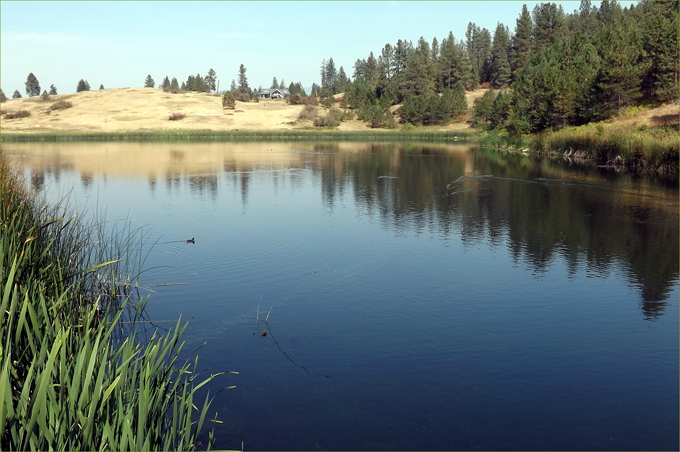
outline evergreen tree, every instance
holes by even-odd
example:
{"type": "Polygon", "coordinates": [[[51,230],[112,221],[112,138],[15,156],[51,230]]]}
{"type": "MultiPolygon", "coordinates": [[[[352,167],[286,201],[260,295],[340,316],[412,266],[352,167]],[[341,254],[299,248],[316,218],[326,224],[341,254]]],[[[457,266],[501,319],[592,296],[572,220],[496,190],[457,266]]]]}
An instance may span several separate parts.
{"type": "Polygon", "coordinates": [[[532,22],[531,17],[526,5],[524,4],[519,18],[517,18],[515,32],[512,38],[512,45],[510,61],[511,71],[513,75],[526,64],[531,54],[531,44],[532,22]]]}
{"type": "Polygon", "coordinates": [[[230,91],[235,92],[233,91],[238,91],[238,88],[236,84],[235,79],[232,79],[230,87],[230,91]]]}
{"type": "Polygon", "coordinates": [[[277,89],[278,87],[278,82],[276,77],[273,77],[272,83],[271,84],[270,89],[277,89]]]}
{"type": "Polygon", "coordinates": [[[679,91],[678,81],[679,59],[678,31],[679,27],[678,18],[678,1],[674,2],[645,2],[642,9],[649,13],[643,16],[644,48],[651,64],[649,70],[645,73],[642,85],[646,97],[658,102],[667,102],[678,99],[679,91]]]}
{"type": "Polygon", "coordinates": [[[209,92],[216,91],[217,83],[217,76],[215,70],[211,67],[208,72],[206,77],[206,81],[208,85],[209,92]]]}
{"type": "Polygon", "coordinates": [[[14,91],[16,92],[14,92],[12,97],[15,99],[18,98],[22,98],[22,97],[21,93],[17,90],[14,91]]]}
{"type": "Polygon", "coordinates": [[[470,22],[467,29],[466,36],[466,44],[468,55],[472,68],[473,86],[488,81],[488,72],[490,60],[491,38],[489,31],[485,28],[481,28],[470,22]]]}
{"type": "Polygon", "coordinates": [[[179,88],[180,88],[177,80],[174,76],[172,80],[171,79],[170,87],[171,89],[175,89],[179,90],[179,88]]]}
{"type": "Polygon", "coordinates": [[[325,75],[326,85],[322,85],[322,87],[326,87],[330,89],[334,95],[337,91],[337,86],[338,73],[334,62],[332,56],[326,64],[325,71],[325,75]]]}
{"type": "Polygon", "coordinates": [[[508,60],[508,55],[510,48],[510,39],[508,29],[499,22],[494,34],[491,53],[490,80],[496,88],[502,88],[509,84],[511,76],[511,69],[508,60]]]}
{"type": "Polygon", "coordinates": [[[339,70],[338,75],[337,88],[338,92],[346,92],[347,88],[347,85],[349,81],[343,67],[341,66],[339,70]]]}
{"type": "Polygon", "coordinates": [[[285,83],[283,79],[281,79],[281,80],[278,87],[280,89],[285,89],[285,83]]]}
{"type": "Polygon", "coordinates": [[[361,81],[366,81],[365,72],[366,61],[361,59],[357,59],[354,65],[354,69],[353,78],[356,82],[357,80],[361,81]]]}
{"type": "Polygon", "coordinates": [[[146,76],[144,87],[154,88],[155,84],[154,80],[153,79],[150,74],[146,76]]]}
{"type": "Polygon", "coordinates": [[[76,92],[88,91],[90,90],[90,86],[88,82],[86,80],[82,79],[77,84],[76,92]]]}
{"type": "Polygon", "coordinates": [[[495,99],[494,93],[490,90],[483,95],[481,99],[476,99],[473,106],[473,120],[474,124],[479,125],[483,125],[489,123],[493,110],[493,103],[495,99]]]}
{"type": "Polygon", "coordinates": [[[250,89],[247,80],[246,73],[246,69],[245,67],[242,63],[239,68],[238,81],[238,91],[239,91],[243,93],[249,93],[250,89]]]}
{"type": "Polygon", "coordinates": [[[49,99],[49,95],[46,90],[44,90],[41,96],[41,98],[43,101],[47,101],[49,99]]]}
{"type": "Polygon", "coordinates": [[[160,87],[162,89],[166,89],[170,87],[170,81],[167,75],[166,75],[160,87]]]}
{"type": "Polygon", "coordinates": [[[103,85],[104,84],[100,84],[99,90],[104,90],[105,89],[103,85]]]}
{"type": "Polygon", "coordinates": [[[7,98],[4,92],[0,88],[0,102],[4,103],[5,102],[7,101],[7,98]]]}
{"type": "Polygon", "coordinates": [[[594,42],[602,61],[600,70],[597,75],[595,83],[594,109],[595,119],[606,119],[617,110],[633,103],[642,96],[641,83],[644,74],[649,70],[652,65],[650,60],[645,58],[640,30],[632,20],[628,19],[606,23],[600,28],[594,38],[594,42]]]}
{"type": "Polygon", "coordinates": [[[609,25],[617,21],[621,20],[623,12],[621,6],[615,1],[603,0],[600,5],[600,7],[597,15],[600,22],[605,25],[609,25]]]}
{"type": "Polygon", "coordinates": [[[592,38],[596,32],[599,26],[598,15],[598,9],[592,5],[590,0],[581,0],[581,2],[578,13],[575,29],[586,35],[587,37],[592,38]]]}
{"type": "Polygon", "coordinates": [[[26,94],[30,97],[35,96],[39,96],[41,92],[39,83],[37,79],[32,72],[30,72],[25,83],[26,94]]]}
{"type": "Polygon", "coordinates": [[[381,51],[381,54],[378,59],[378,64],[384,78],[388,81],[390,81],[396,72],[395,63],[394,48],[388,42],[381,51]]]}
{"type": "Polygon", "coordinates": [[[186,83],[184,82],[182,82],[181,89],[182,91],[186,90],[186,83]]]}
{"type": "Polygon", "coordinates": [[[51,84],[49,94],[52,95],[57,95],[57,89],[54,84],[51,84]]]}
{"type": "Polygon", "coordinates": [[[494,129],[504,128],[509,117],[511,96],[509,95],[504,95],[501,91],[492,102],[489,118],[489,125],[494,129]]]}
{"type": "Polygon", "coordinates": [[[542,50],[558,40],[564,40],[567,36],[567,30],[564,12],[562,6],[558,6],[554,3],[542,3],[535,6],[533,13],[533,26],[532,33],[534,49],[535,52],[542,50]]]}
{"type": "Polygon", "coordinates": [[[364,67],[364,76],[365,80],[371,84],[372,86],[376,86],[379,78],[380,77],[380,73],[377,60],[374,56],[373,52],[370,52],[369,56],[366,60],[364,67]]]}
{"type": "Polygon", "coordinates": [[[465,60],[460,48],[456,43],[451,31],[448,36],[442,40],[440,49],[439,72],[439,85],[444,89],[451,89],[457,85],[461,81],[465,80],[466,65],[469,71],[469,63],[465,60]]]}

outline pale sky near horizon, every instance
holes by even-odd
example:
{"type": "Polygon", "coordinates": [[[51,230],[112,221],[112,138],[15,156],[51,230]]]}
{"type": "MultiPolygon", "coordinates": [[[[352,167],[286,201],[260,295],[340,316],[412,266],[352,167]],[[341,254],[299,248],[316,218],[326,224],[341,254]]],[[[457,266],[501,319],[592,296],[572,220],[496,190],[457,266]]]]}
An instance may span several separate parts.
{"type": "MultiPolygon", "coordinates": [[[[319,69],[323,60],[332,57],[337,68],[343,66],[348,76],[352,76],[354,62],[359,58],[367,58],[371,50],[377,58],[386,43],[395,44],[399,38],[416,43],[422,35],[430,44],[435,36],[439,42],[451,31],[457,40],[464,39],[468,21],[488,29],[492,35],[499,21],[513,32],[524,2],[531,12],[538,1],[500,1],[468,2],[463,1],[405,2],[392,1],[288,2],[282,1],[260,2],[251,1],[201,2],[120,2],[0,1],[0,86],[9,98],[17,88],[25,98],[25,81],[31,71],[38,79],[42,91],[54,83],[60,94],[73,93],[80,78],[87,80],[94,91],[102,84],[107,88],[141,87],[149,73],[159,85],[165,76],[176,77],[180,84],[190,75],[205,75],[210,68],[215,69],[222,91],[237,77],[240,64],[244,64],[250,88],[269,87],[273,77],[286,82],[301,82],[305,88],[320,82],[319,69]]],[[[579,8],[580,1],[561,1],[566,14],[579,8]]],[[[620,2],[624,7],[638,2],[620,2]]]]}

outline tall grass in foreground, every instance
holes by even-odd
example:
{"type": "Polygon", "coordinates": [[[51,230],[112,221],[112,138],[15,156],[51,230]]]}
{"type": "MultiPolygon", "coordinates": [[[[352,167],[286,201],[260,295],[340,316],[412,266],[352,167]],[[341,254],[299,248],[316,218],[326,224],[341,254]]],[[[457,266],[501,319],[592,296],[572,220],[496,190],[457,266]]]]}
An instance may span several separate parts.
{"type": "Polygon", "coordinates": [[[661,176],[674,178],[678,178],[679,138],[677,127],[658,127],[650,129],[610,128],[605,128],[601,125],[589,125],[585,126],[567,128],[559,131],[542,133],[533,137],[531,145],[532,150],[542,153],[558,153],[570,156],[576,155],[583,158],[594,160],[597,164],[606,165],[622,165],[634,170],[641,170],[655,173],[661,176]]]}
{"type": "MultiPolygon", "coordinates": [[[[115,278],[122,255],[93,265],[93,260],[107,255],[95,250],[109,248],[110,242],[91,243],[92,235],[74,219],[67,220],[58,216],[59,209],[41,208],[36,199],[7,167],[4,158],[0,164],[0,450],[188,450],[196,448],[198,436],[205,422],[210,403],[209,395],[202,401],[195,400],[198,390],[212,381],[217,374],[198,382],[196,371],[197,361],[178,363],[178,356],[183,346],[180,340],[184,328],[179,322],[164,336],[156,334],[143,345],[137,341],[134,329],[123,340],[113,337],[124,312],[115,301],[132,303],[129,278],[115,278]]],[[[133,308],[133,318],[140,316],[144,303],[141,299],[133,308]]],[[[208,449],[213,445],[210,432],[208,449]]]]}

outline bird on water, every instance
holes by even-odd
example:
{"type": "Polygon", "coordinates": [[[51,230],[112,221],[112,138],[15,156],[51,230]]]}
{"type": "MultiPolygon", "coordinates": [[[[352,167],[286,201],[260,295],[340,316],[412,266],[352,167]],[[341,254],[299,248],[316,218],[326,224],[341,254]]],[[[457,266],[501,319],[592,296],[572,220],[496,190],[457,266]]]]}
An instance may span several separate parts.
{"type": "Polygon", "coordinates": [[[193,238],[187,240],[186,243],[196,244],[195,243],[195,237],[191,237],[193,238]]]}

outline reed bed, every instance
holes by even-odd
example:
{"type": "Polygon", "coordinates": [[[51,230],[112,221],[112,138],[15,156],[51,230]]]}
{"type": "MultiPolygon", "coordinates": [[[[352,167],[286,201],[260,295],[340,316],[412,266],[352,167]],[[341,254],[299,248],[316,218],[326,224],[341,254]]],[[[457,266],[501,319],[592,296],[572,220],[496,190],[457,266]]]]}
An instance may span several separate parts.
{"type": "Polygon", "coordinates": [[[171,131],[104,133],[32,133],[28,134],[12,133],[3,133],[0,137],[1,142],[38,142],[43,141],[52,142],[85,141],[125,141],[136,142],[155,141],[159,142],[168,141],[214,141],[219,142],[262,141],[395,141],[438,142],[471,141],[475,139],[474,134],[463,132],[420,131],[344,131],[326,130],[322,131],[306,130],[258,131],[216,131],[177,130],[171,131]]]}
{"type": "Polygon", "coordinates": [[[572,157],[578,157],[591,160],[600,165],[624,166],[630,169],[650,172],[667,177],[678,177],[679,136],[677,128],[669,127],[659,127],[648,129],[605,128],[601,125],[587,125],[589,126],[573,127],[554,132],[546,132],[533,137],[531,147],[536,152],[548,154],[562,154],[572,157]]]}
{"type": "MultiPolygon", "coordinates": [[[[0,162],[0,298],[0,450],[191,450],[196,448],[199,434],[207,420],[211,399],[197,400],[199,390],[212,382],[219,373],[199,381],[196,371],[197,361],[180,363],[178,358],[184,344],[180,340],[185,327],[180,320],[164,336],[155,332],[149,340],[140,342],[133,327],[125,337],[116,337],[124,312],[132,312],[133,321],[142,316],[145,300],[134,297],[138,273],[124,276],[129,263],[137,259],[127,238],[112,242],[106,237],[123,237],[131,231],[82,226],[78,219],[61,216],[63,206],[45,207],[7,167],[3,158],[0,162]],[[120,306],[131,306],[127,311],[120,306]]],[[[206,446],[211,449],[213,437],[210,432],[206,446]]]]}

